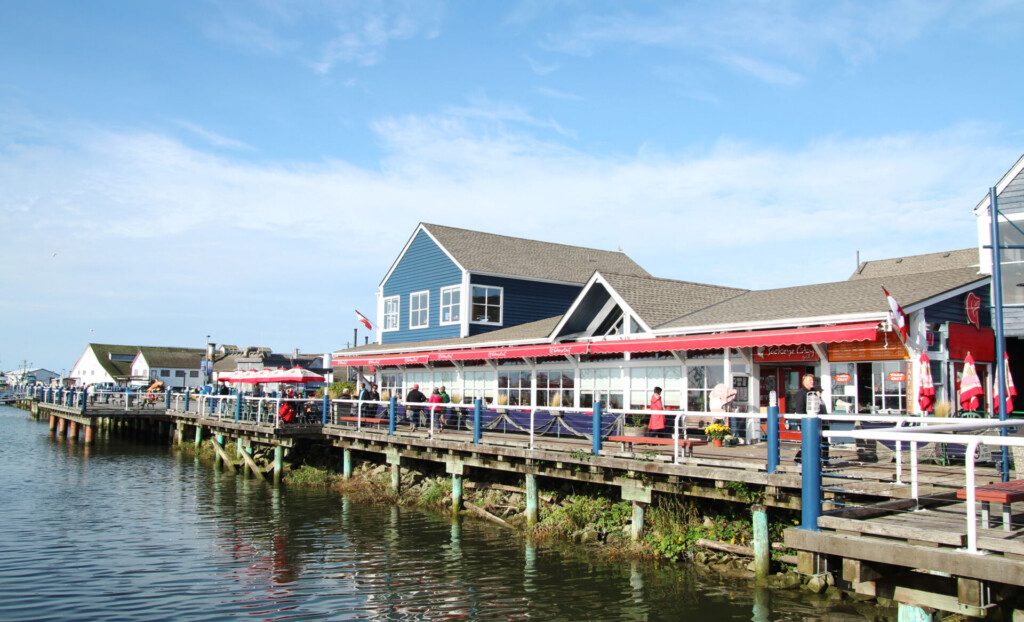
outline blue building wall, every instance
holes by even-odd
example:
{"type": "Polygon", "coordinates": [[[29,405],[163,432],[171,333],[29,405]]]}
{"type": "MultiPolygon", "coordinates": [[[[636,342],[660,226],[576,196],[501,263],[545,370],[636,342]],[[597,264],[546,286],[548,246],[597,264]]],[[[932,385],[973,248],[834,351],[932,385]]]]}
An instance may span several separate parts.
{"type": "Polygon", "coordinates": [[[440,288],[461,284],[462,271],[425,232],[419,230],[407,251],[383,286],[383,297],[400,295],[400,306],[399,331],[381,332],[382,342],[386,344],[460,337],[460,325],[440,326],[440,288]],[[410,316],[410,293],[430,290],[429,311],[429,324],[427,328],[410,330],[409,326],[410,316]]]}
{"type": "Polygon", "coordinates": [[[499,286],[504,288],[503,297],[503,320],[501,326],[483,325],[469,323],[469,334],[474,335],[489,332],[497,329],[526,323],[555,316],[566,312],[582,289],[582,285],[563,285],[508,278],[471,275],[470,284],[499,286]]]}
{"type": "MultiPolygon", "coordinates": [[[[951,322],[963,324],[968,323],[965,305],[967,294],[963,293],[925,308],[925,318],[928,323],[938,323],[951,322]]],[[[983,286],[972,291],[981,298],[980,322],[981,326],[992,326],[990,294],[989,286],[983,286]]]]}

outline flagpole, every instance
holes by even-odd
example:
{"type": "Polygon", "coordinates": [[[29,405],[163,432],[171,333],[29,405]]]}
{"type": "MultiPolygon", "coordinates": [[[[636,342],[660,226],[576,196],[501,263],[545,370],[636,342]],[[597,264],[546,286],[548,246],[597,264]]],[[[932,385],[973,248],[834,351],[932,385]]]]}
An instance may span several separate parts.
{"type": "MultiPolygon", "coordinates": [[[[997,371],[998,385],[998,414],[1001,421],[1007,418],[1005,406],[1006,392],[1006,371],[1004,337],[1004,328],[1001,267],[1000,238],[998,224],[998,208],[996,187],[990,187],[989,193],[990,203],[991,236],[993,285],[991,289],[993,301],[996,338],[996,351],[995,358],[997,371]]],[[[1001,478],[1003,482],[1009,481],[1009,449],[1005,445],[1002,449],[1001,472],[1001,478]]],[[[1007,430],[1003,427],[999,432],[1001,436],[1007,436],[1007,430]]]]}

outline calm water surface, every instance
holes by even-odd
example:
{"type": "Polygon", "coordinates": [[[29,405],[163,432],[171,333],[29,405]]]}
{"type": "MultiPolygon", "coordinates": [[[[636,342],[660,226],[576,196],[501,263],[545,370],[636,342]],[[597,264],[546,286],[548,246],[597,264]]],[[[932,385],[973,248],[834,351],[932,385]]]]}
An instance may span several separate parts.
{"type": "Polygon", "coordinates": [[[859,616],[816,609],[784,595],[756,592],[749,585],[700,576],[677,566],[600,562],[532,546],[486,524],[469,520],[453,526],[446,517],[414,510],[354,504],[334,493],[286,490],[225,473],[161,446],[137,441],[101,438],[91,449],[49,437],[46,424],[30,420],[23,411],[0,406],[0,620],[184,620],[265,619],[276,620],[355,619],[584,620],[857,620],[859,616]]]}

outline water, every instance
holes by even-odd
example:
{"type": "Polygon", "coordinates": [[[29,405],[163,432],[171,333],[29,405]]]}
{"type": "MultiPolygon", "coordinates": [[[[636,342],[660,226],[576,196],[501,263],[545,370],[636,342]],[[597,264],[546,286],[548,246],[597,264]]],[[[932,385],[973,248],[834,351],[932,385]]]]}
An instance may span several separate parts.
{"type": "Polygon", "coordinates": [[[45,423],[31,421],[23,411],[0,406],[0,586],[0,620],[221,620],[232,618],[279,620],[355,619],[582,620],[850,620],[863,618],[814,608],[789,595],[756,590],[744,583],[699,576],[678,566],[596,561],[580,555],[533,547],[488,524],[468,520],[453,526],[445,516],[393,507],[354,504],[334,493],[279,488],[225,473],[162,446],[102,437],[91,449],[50,438],[45,423]]]}

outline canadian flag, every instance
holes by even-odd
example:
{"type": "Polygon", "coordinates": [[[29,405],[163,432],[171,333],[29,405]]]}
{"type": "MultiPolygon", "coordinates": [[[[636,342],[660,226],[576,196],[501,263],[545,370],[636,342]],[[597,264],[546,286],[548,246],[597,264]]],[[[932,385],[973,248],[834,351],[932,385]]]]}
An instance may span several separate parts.
{"type": "Polygon", "coordinates": [[[899,332],[901,338],[905,343],[908,333],[908,325],[906,316],[902,308],[891,294],[883,286],[882,288],[890,308],[890,319],[893,327],[899,332]]]}
{"type": "Polygon", "coordinates": [[[363,324],[368,330],[373,330],[373,326],[367,317],[357,310],[355,310],[357,320],[363,324]]]}
{"type": "Polygon", "coordinates": [[[1005,411],[1007,415],[1010,415],[1013,411],[1014,398],[1018,395],[1009,367],[1009,361],[1008,354],[1004,354],[1005,376],[1006,388],[1006,396],[1005,411]]]}

